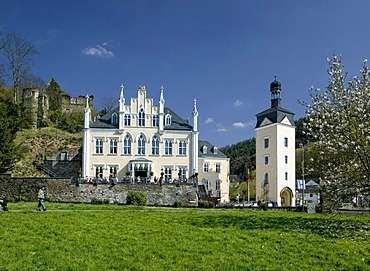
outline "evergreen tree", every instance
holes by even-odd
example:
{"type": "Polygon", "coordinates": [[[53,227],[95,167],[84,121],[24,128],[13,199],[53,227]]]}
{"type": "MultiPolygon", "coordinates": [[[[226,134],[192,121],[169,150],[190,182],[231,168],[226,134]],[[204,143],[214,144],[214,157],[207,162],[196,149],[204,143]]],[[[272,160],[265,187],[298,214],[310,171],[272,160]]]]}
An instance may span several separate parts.
{"type": "Polygon", "coordinates": [[[50,111],[54,111],[61,110],[62,108],[62,91],[59,85],[55,80],[54,78],[51,78],[47,85],[45,89],[45,93],[48,97],[49,105],[49,109],[50,111]]]}
{"type": "Polygon", "coordinates": [[[5,173],[11,170],[14,166],[16,162],[20,160],[21,156],[21,152],[19,150],[19,146],[15,142],[16,132],[20,130],[24,126],[24,122],[21,116],[20,107],[14,103],[12,99],[8,99],[0,97],[0,156],[0,173],[5,173]]]}

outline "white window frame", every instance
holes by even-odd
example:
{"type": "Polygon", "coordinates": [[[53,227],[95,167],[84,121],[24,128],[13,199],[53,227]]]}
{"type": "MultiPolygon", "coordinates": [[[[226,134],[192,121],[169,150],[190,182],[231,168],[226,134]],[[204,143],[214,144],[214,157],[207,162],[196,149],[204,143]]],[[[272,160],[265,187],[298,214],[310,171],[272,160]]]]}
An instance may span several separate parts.
{"type": "Polygon", "coordinates": [[[138,126],[141,127],[145,127],[145,113],[143,108],[140,108],[138,114],[138,126]]]}
{"type": "Polygon", "coordinates": [[[204,162],[203,165],[203,172],[208,173],[209,171],[209,162],[204,162]]]}
{"type": "Polygon", "coordinates": [[[187,144],[186,140],[179,140],[179,145],[178,143],[179,148],[178,146],[179,150],[178,151],[179,155],[185,155],[183,156],[187,155],[187,144]]]}
{"type": "Polygon", "coordinates": [[[216,163],[215,168],[216,173],[220,173],[221,171],[221,164],[220,163],[216,163]]]}
{"type": "Polygon", "coordinates": [[[154,135],[153,136],[151,142],[151,154],[154,155],[159,155],[159,138],[156,134],[154,135]]]}
{"type": "Polygon", "coordinates": [[[104,138],[95,138],[95,154],[103,154],[104,152],[104,138]]]}
{"type": "Polygon", "coordinates": [[[123,152],[121,152],[125,155],[131,155],[132,153],[132,137],[128,132],[123,139],[123,152]]]}
{"type": "Polygon", "coordinates": [[[118,154],[118,143],[119,139],[117,138],[110,138],[109,141],[109,154],[118,154]]]}
{"type": "Polygon", "coordinates": [[[131,115],[127,114],[124,116],[124,126],[130,127],[131,125],[131,115]]]}
{"type": "Polygon", "coordinates": [[[173,155],[173,140],[171,139],[165,139],[164,146],[164,154],[167,155],[173,155]]]}
{"type": "Polygon", "coordinates": [[[137,154],[140,155],[145,155],[145,150],[146,140],[145,135],[141,133],[142,134],[139,134],[137,141],[137,154]]]}

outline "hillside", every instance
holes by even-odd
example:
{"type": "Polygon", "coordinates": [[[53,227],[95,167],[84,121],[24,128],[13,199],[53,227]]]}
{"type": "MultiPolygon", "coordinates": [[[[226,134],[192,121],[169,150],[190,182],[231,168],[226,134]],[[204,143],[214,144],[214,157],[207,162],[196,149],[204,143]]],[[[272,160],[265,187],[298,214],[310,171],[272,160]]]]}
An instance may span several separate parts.
{"type": "Polygon", "coordinates": [[[17,133],[16,143],[20,144],[23,156],[12,171],[13,176],[26,177],[41,177],[46,175],[34,169],[33,163],[36,161],[40,161],[47,156],[52,156],[57,154],[61,151],[68,151],[70,156],[77,154],[82,145],[82,132],[73,134],[65,131],[50,127],[47,127],[39,129],[29,129],[23,130],[17,133]]]}

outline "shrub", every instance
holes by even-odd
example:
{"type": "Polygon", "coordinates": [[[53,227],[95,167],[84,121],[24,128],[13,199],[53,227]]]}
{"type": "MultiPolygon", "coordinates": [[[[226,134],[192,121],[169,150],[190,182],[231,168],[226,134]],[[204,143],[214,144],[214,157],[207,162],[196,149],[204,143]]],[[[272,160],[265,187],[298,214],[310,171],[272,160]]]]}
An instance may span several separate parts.
{"type": "Polygon", "coordinates": [[[200,200],[202,201],[199,201],[198,207],[203,208],[213,208],[215,207],[215,203],[213,202],[206,201],[200,200]]]}
{"type": "Polygon", "coordinates": [[[91,200],[91,204],[101,205],[102,204],[109,204],[109,200],[108,199],[100,200],[102,199],[92,198],[91,200]]]}
{"type": "Polygon", "coordinates": [[[182,203],[178,201],[175,201],[173,205],[173,206],[177,208],[182,207],[182,203]]]}
{"type": "Polygon", "coordinates": [[[126,202],[128,205],[132,205],[145,206],[147,203],[147,199],[145,195],[143,193],[139,192],[128,192],[126,202]]]}

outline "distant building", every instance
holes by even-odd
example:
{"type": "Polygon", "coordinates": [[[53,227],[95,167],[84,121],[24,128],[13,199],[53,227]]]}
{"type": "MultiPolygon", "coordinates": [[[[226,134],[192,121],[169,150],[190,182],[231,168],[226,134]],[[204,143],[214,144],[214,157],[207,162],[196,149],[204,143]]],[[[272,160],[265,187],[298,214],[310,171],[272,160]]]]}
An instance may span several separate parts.
{"type": "Polygon", "coordinates": [[[256,133],[256,199],[262,201],[275,202],[280,206],[295,206],[295,134],[294,113],[291,112],[281,107],[281,99],[280,95],[281,89],[281,83],[275,80],[270,84],[271,100],[271,107],[268,109],[256,115],[257,121],[255,129],[256,133]]]}
{"type": "Polygon", "coordinates": [[[133,181],[150,182],[159,181],[163,183],[182,182],[189,182],[191,176],[196,177],[191,179],[197,180],[208,197],[219,197],[222,202],[229,202],[229,185],[228,181],[229,159],[218,148],[207,141],[199,141],[198,136],[198,118],[197,103],[194,99],[192,115],[193,119],[193,125],[191,125],[172,110],[165,106],[164,90],[161,86],[159,98],[159,105],[154,105],[153,98],[147,98],[146,86],[142,85],[138,88],[137,96],[130,99],[127,105],[123,86],[122,84],[119,99],[119,107],[94,122],[91,122],[91,112],[88,98],[86,99],[84,128],[82,173],[84,178],[108,178],[113,175],[117,175],[118,179],[125,179],[128,175],[133,181]]]}
{"type": "Polygon", "coordinates": [[[316,179],[308,179],[304,180],[305,185],[302,188],[302,179],[298,179],[296,183],[297,203],[297,204],[302,205],[302,193],[303,191],[303,195],[305,204],[306,205],[313,203],[316,205],[320,203],[320,193],[319,180],[318,178],[316,179]]]}
{"type": "MultiPolygon", "coordinates": [[[[49,106],[50,102],[46,91],[49,86],[51,82],[56,82],[52,77],[48,82],[42,90],[35,88],[27,88],[23,89],[22,94],[22,104],[24,108],[24,116],[30,123],[32,128],[40,127],[40,123],[44,122],[49,116],[50,110],[49,106]]],[[[83,112],[85,105],[86,100],[84,96],[72,97],[66,92],[62,91],[60,95],[61,95],[60,106],[62,112],[67,112],[78,111],[83,112]]],[[[94,106],[94,96],[89,96],[89,105],[92,109],[94,106]]]]}

